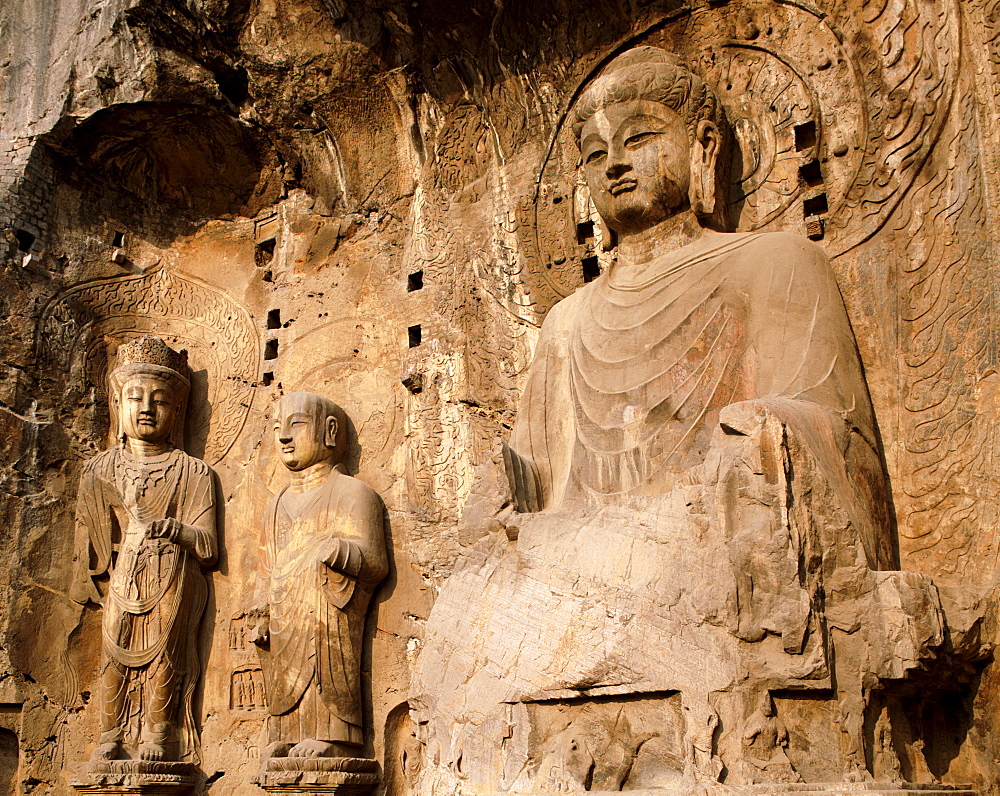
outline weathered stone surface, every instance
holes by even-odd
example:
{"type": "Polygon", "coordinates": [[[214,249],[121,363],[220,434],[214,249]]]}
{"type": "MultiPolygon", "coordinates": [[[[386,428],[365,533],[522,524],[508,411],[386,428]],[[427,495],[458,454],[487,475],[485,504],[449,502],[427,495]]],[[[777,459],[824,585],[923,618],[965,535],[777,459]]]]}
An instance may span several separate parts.
{"type": "MultiPolygon", "coordinates": [[[[304,389],[337,401],[349,419],[345,470],[383,498],[388,574],[373,594],[360,648],[363,757],[377,761],[386,794],[493,792],[484,782],[532,793],[554,788],[688,792],[996,793],[1000,675],[990,652],[997,639],[996,304],[998,22],[994,0],[784,3],[761,0],[566,3],[292,0],[108,0],[102,3],[9,0],[0,5],[0,458],[0,608],[0,792],[72,794],[70,767],[99,745],[102,609],[74,601],[75,506],[86,461],[114,443],[106,380],[118,345],[152,333],[189,352],[192,376],[184,449],[216,471],[219,553],[197,642],[201,679],[191,707],[201,735],[197,793],[252,795],[266,758],[268,707],[247,609],[253,605],[260,533],[268,505],[288,479],[271,431],[280,397],[304,389]],[[709,407],[687,461],[645,494],[517,514],[503,444],[523,458],[522,425],[538,409],[528,371],[569,309],[586,303],[626,255],[587,186],[572,121],[582,92],[614,57],[644,44],[673,52],[716,92],[735,141],[716,188],[720,230],[782,243],[782,266],[806,253],[828,264],[827,296],[840,292],[869,404],[824,402],[827,421],[788,416],[779,406],[709,407]],[[740,760],[765,692],[773,698],[777,743],[803,783],[745,785],[740,760]],[[875,782],[840,783],[850,767],[875,782]]],[[[781,297],[748,274],[714,283],[753,296],[781,297]]],[[[661,341],[657,325],[634,345],[661,341]]],[[[549,430],[570,415],[539,420],[549,430]]]]}

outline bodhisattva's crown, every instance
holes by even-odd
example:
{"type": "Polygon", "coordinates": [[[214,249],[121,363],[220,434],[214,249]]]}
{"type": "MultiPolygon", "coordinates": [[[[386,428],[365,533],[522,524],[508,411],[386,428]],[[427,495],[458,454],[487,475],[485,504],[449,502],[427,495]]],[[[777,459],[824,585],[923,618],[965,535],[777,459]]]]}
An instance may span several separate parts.
{"type": "Polygon", "coordinates": [[[190,377],[186,350],[176,351],[170,348],[161,338],[153,336],[146,336],[121,345],[117,350],[116,361],[116,369],[129,365],[146,364],[155,365],[173,370],[186,379],[190,377]]]}

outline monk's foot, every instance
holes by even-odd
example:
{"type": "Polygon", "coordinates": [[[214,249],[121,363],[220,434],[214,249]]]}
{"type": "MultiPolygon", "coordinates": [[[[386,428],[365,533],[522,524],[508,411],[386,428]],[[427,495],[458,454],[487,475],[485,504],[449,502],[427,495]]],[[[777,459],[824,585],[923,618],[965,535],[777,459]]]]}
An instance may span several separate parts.
{"type": "Polygon", "coordinates": [[[139,756],[141,760],[154,762],[158,761],[162,761],[166,759],[166,750],[164,744],[146,742],[142,744],[139,749],[139,756]]]}
{"type": "Polygon", "coordinates": [[[294,745],[288,752],[288,757],[292,758],[297,757],[313,758],[330,757],[336,756],[337,749],[337,745],[324,741],[309,739],[300,742],[294,745]]]}
{"type": "Polygon", "coordinates": [[[290,743],[278,741],[270,744],[264,749],[264,759],[283,757],[287,757],[292,746],[290,743]]]}
{"type": "Polygon", "coordinates": [[[91,756],[91,761],[116,760],[120,760],[126,758],[123,746],[120,742],[114,741],[110,741],[99,745],[94,751],[91,756]]]}

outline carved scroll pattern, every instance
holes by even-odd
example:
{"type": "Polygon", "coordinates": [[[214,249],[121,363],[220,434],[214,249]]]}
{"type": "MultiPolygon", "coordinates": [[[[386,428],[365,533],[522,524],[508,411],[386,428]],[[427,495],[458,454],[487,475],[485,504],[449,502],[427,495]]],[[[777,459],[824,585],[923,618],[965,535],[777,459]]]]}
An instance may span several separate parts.
{"type": "Polygon", "coordinates": [[[900,549],[904,567],[935,573],[936,580],[946,582],[990,580],[993,568],[982,564],[996,561],[996,545],[991,532],[998,481],[994,464],[998,357],[996,259],[986,198],[985,164],[978,154],[981,141],[972,83],[964,80],[951,123],[940,143],[941,153],[921,174],[916,185],[891,222],[901,260],[901,340],[904,352],[902,434],[906,454],[901,457],[897,502],[903,516],[900,525],[900,549]]]}
{"type": "MultiPolygon", "coordinates": [[[[423,271],[426,315],[420,318],[424,343],[408,351],[403,369],[422,374],[422,389],[408,396],[404,425],[407,442],[406,482],[411,508],[421,524],[453,523],[460,515],[472,485],[472,471],[490,455],[491,446],[516,408],[520,382],[530,359],[529,338],[538,319],[525,292],[515,222],[504,203],[493,135],[482,132],[490,127],[487,119],[463,105],[450,114],[440,113],[446,120],[437,143],[437,159],[449,158],[453,165],[448,184],[418,193],[411,207],[411,233],[405,258],[407,272],[423,271]],[[459,199],[469,223],[455,224],[456,188],[464,192],[459,199]]],[[[440,540],[429,531],[428,540],[440,550],[440,540]]]]}
{"type": "MultiPolygon", "coordinates": [[[[735,0],[716,6],[705,6],[679,14],[674,21],[658,23],[620,45],[620,49],[639,43],[663,47],[675,53],[712,85],[722,100],[740,149],[733,164],[737,186],[731,201],[739,229],[789,229],[822,241],[832,257],[847,252],[878,232],[910,188],[941,133],[954,93],[960,53],[960,20],[954,4],[948,0],[866,0],[861,14],[841,0],[834,0],[819,7],[793,0],[735,0]]],[[[568,123],[561,123],[539,173],[539,190],[530,207],[536,236],[525,238],[526,283],[541,282],[559,298],[575,290],[584,281],[574,275],[583,251],[577,248],[572,214],[554,205],[573,189],[564,176],[575,172],[579,160],[568,123]],[[569,279],[561,278],[561,268],[568,268],[569,279]]],[[[543,315],[552,302],[543,289],[531,295],[543,315]]],[[[594,75],[580,74],[574,96],[594,75]]]]}
{"type": "Polygon", "coordinates": [[[160,269],[149,273],[89,281],[57,295],[43,311],[37,331],[36,348],[40,361],[72,374],[75,381],[85,376],[98,385],[103,383],[102,369],[106,364],[106,337],[121,341],[146,333],[156,333],[188,347],[193,371],[208,370],[206,407],[193,406],[188,426],[207,434],[204,459],[213,465],[224,457],[242,429],[251,403],[261,354],[259,339],[249,312],[226,295],[190,277],[160,269]]]}

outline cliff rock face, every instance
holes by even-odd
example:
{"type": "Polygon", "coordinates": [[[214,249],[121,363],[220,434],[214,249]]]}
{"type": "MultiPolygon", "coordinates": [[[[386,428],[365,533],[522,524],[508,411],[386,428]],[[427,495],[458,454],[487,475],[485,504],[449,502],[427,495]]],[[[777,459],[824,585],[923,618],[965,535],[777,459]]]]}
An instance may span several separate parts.
{"type": "Polygon", "coordinates": [[[192,372],[184,448],[216,473],[219,552],[197,641],[201,671],[192,709],[199,732],[195,793],[252,794],[265,759],[267,706],[251,615],[264,510],[289,480],[273,430],[277,398],[301,390],[333,399],[347,414],[345,470],[382,497],[389,574],[373,594],[361,646],[364,757],[378,761],[386,794],[668,788],[715,779],[728,786],[873,778],[876,782],[963,785],[998,795],[1000,672],[991,657],[997,629],[1000,384],[1000,248],[1000,5],[994,0],[824,0],[816,5],[769,0],[405,1],[348,4],[335,0],[5,0],[0,6],[0,617],[0,793],[73,794],[72,772],[99,744],[102,606],[77,599],[86,542],[76,528],[75,503],[85,461],[115,444],[107,377],[119,344],[150,334],[187,353],[192,372]],[[660,504],[645,496],[571,520],[513,509],[509,441],[543,322],[554,305],[608,271],[619,255],[583,180],[570,110],[610,59],[640,44],[672,51],[717,94],[728,120],[726,227],[733,232],[789,232],[812,239],[828,257],[850,321],[874,410],[873,443],[888,486],[892,566],[872,567],[837,532],[856,521],[834,507],[837,486],[792,423],[772,416],[720,429],[739,484],[680,483],[660,504]],[[764,545],[711,525],[735,505],[747,516],[764,506],[782,529],[764,545]],[[682,660],[689,679],[660,676],[665,659],[682,660]],[[681,517],[690,536],[663,535],[681,517]],[[754,477],[780,472],[757,494],[754,477]],[[691,598],[687,614],[665,610],[691,598]]]}

